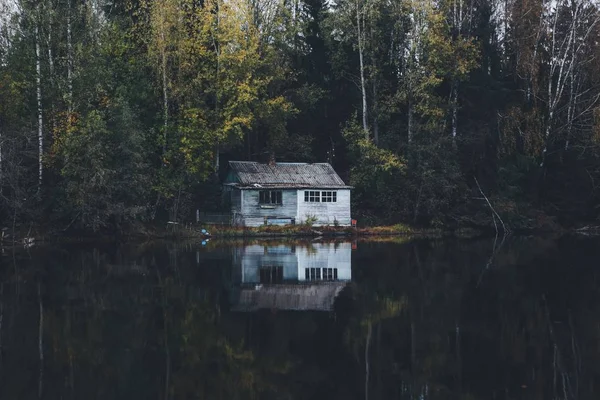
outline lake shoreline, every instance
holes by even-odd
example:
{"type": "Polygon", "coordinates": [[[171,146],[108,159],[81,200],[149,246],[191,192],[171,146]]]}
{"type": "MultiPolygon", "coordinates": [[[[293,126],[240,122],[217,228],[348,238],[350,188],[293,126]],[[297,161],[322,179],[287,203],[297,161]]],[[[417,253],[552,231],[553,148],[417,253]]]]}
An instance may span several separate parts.
{"type": "Polygon", "coordinates": [[[295,225],[248,227],[236,227],[212,225],[167,223],[162,224],[139,223],[116,231],[103,231],[97,232],[83,231],[60,231],[38,227],[30,227],[16,230],[14,240],[12,233],[5,231],[4,236],[0,242],[5,247],[15,245],[32,245],[36,243],[82,243],[92,241],[97,242],[165,240],[246,239],[286,239],[301,238],[313,239],[317,238],[340,239],[401,237],[437,239],[445,237],[470,238],[511,235],[577,234],[584,235],[597,234],[600,230],[596,227],[588,227],[568,229],[558,225],[529,228],[515,228],[504,232],[488,226],[470,226],[451,229],[416,227],[404,224],[357,227],[326,226],[295,225]]]}

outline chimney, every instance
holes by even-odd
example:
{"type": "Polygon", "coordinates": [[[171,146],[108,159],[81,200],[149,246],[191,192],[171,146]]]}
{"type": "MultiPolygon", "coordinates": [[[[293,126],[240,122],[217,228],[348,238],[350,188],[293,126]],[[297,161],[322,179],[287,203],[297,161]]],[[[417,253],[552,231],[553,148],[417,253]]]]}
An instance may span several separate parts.
{"type": "Polygon", "coordinates": [[[270,166],[274,166],[276,164],[275,155],[272,151],[269,155],[269,159],[268,164],[270,166]]]}

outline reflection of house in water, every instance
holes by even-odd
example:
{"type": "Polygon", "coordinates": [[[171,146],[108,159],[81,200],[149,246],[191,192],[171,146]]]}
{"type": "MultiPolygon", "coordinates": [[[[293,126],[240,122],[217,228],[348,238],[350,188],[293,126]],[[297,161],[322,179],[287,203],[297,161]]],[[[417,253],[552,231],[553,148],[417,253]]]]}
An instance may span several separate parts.
{"type": "Polygon", "coordinates": [[[314,243],[304,246],[280,245],[274,246],[252,245],[235,249],[233,265],[233,281],[240,284],[239,291],[234,292],[233,309],[240,311],[252,311],[265,308],[270,309],[301,310],[331,310],[336,296],[351,278],[351,243],[314,243]]]}

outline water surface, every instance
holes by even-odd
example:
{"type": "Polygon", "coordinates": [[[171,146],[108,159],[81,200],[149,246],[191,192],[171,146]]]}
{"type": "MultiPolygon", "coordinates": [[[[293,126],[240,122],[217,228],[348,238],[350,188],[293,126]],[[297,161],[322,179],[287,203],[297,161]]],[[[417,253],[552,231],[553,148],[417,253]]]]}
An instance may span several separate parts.
{"type": "Polygon", "coordinates": [[[600,399],[600,311],[599,240],[584,238],[510,238],[504,241],[491,239],[364,242],[263,241],[196,244],[174,243],[47,246],[15,251],[4,249],[0,261],[0,399],[533,399],[600,399]]]}

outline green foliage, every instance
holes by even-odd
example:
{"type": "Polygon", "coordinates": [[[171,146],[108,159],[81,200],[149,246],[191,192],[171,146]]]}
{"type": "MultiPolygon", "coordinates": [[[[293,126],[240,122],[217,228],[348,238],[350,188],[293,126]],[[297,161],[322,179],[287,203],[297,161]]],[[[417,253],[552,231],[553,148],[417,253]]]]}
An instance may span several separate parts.
{"type": "Polygon", "coordinates": [[[117,227],[122,223],[145,217],[149,182],[145,162],[143,146],[143,134],[135,128],[131,111],[126,105],[118,105],[103,113],[96,111],[91,111],[65,133],[57,138],[55,145],[55,163],[60,166],[60,173],[63,178],[66,201],[62,206],[64,212],[80,222],[81,226],[95,231],[102,228],[117,227]]]}
{"type": "Polygon", "coordinates": [[[390,151],[379,148],[370,141],[365,139],[362,129],[356,122],[350,122],[344,130],[344,136],[348,142],[349,154],[351,158],[352,167],[350,171],[350,184],[355,187],[353,194],[353,202],[358,209],[378,213],[386,218],[392,217],[390,213],[396,203],[397,195],[399,188],[398,184],[405,172],[405,161],[390,151]]]}
{"type": "Polygon", "coordinates": [[[318,221],[318,217],[315,215],[313,215],[307,214],[305,217],[304,225],[309,226],[315,225],[313,224],[318,221]]]}
{"type": "Polygon", "coordinates": [[[18,8],[4,9],[0,29],[0,216],[17,221],[38,221],[41,214],[61,226],[82,226],[98,229],[141,218],[149,208],[151,218],[189,220],[192,208],[216,202],[215,190],[204,190],[206,184],[216,185],[227,159],[265,161],[270,153],[280,161],[330,162],[353,187],[353,212],[365,223],[405,222],[448,227],[462,221],[479,221],[490,212],[475,198],[474,176],[507,214],[527,213],[510,220],[533,220],[537,212],[560,216],[563,224],[598,218],[598,189],[594,183],[600,179],[600,107],[596,106],[600,89],[597,34],[597,5],[584,1],[581,13],[571,14],[569,4],[562,0],[548,13],[536,2],[515,3],[499,18],[492,4],[444,1],[337,1],[261,2],[211,0],[199,3],[191,0],[134,0],[118,3],[100,1],[95,8],[81,2],[17,2],[18,8]],[[38,89],[41,97],[44,184],[38,189],[38,89]],[[356,124],[356,114],[365,100],[367,132],[356,124]],[[500,39],[498,25],[510,27],[500,39]],[[567,46],[572,30],[578,39],[567,46]]]}

